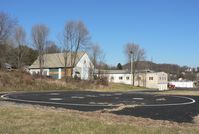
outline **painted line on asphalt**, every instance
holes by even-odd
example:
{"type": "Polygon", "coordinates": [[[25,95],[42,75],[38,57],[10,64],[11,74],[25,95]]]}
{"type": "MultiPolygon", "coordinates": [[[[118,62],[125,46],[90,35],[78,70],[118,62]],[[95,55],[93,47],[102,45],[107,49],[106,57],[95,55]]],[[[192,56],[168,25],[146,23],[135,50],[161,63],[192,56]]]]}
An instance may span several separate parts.
{"type": "Polygon", "coordinates": [[[86,95],[86,97],[94,98],[98,96],[95,95],[86,95]]]}
{"type": "Polygon", "coordinates": [[[144,100],[144,98],[132,98],[135,100],[144,100]]]}
{"type": "Polygon", "coordinates": [[[114,95],[108,94],[99,94],[99,96],[105,97],[109,97],[114,95]]]}
{"type": "Polygon", "coordinates": [[[57,101],[64,100],[62,98],[49,98],[49,100],[57,101]]]}
{"type": "Polygon", "coordinates": [[[191,101],[182,103],[177,103],[163,104],[153,104],[143,105],[139,105],[141,106],[150,107],[163,106],[176,106],[187,105],[192,104],[196,102],[194,99],[188,97],[178,96],[171,96],[174,97],[186,99],[191,101]]]}
{"type": "Polygon", "coordinates": [[[94,107],[113,107],[118,105],[107,104],[109,105],[99,104],[85,104],[71,103],[64,103],[52,102],[40,101],[26,100],[20,99],[16,99],[8,97],[9,94],[4,94],[6,95],[2,95],[1,98],[7,100],[16,101],[29,103],[33,103],[48,104],[60,105],[69,106],[79,106],[94,107]]]}
{"type": "Polygon", "coordinates": [[[78,96],[73,96],[70,98],[75,99],[84,99],[86,97],[78,96]]]}

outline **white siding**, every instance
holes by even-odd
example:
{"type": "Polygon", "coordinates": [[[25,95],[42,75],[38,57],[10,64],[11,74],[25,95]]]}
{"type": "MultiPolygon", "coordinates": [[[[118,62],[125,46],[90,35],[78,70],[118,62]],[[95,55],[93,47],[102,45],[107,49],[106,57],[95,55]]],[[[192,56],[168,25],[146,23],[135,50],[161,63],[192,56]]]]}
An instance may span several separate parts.
{"type": "Polygon", "coordinates": [[[90,79],[89,78],[90,69],[93,68],[93,65],[87,54],[85,53],[77,64],[75,68],[73,69],[75,70],[79,70],[80,71],[80,75],[81,79],[86,80],[90,79]]]}
{"type": "Polygon", "coordinates": [[[58,79],[61,79],[62,77],[61,71],[62,71],[60,67],[58,70],[58,79]]]}
{"type": "MultiPolygon", "coordinates": [[[[81,57],[81,58],[77,64],[75,68],[73,68],[73,77],[75,76],[75,72],[79,72],[81,74],[78,74],[78,78],[79,77],[84,80],[88,80],[89,78],[90,69],[93,68],[94,68],[94,67],[91,61],[86,53],[81,57]]],[[[41,69],[30,69],[30,74],[39,74],[40,70],[41,69]]],[[[61,79],[62,78],[61,69],[62,68],[58,68],[58,79],[61,79]]],[[[43,69],[43,72],[46,72],[46,75],[49,76],[49,69],[43,69]]]]}
{"type": "Polygon", "coordinates": [[[194,82],[192,81],[173,81],[168,83],[170,83],[171,84],[176,86],[174,87],[185,88],[193,88],[194,86],[194,82]]]}
{"type": "Polygon", "coordinates": [[[107,79],[111,82],[116,83],[131,84],[131,77],[130,76],[132,75],[128,74],[109,74],[105,76],[109,78],[107,79]],[[119,78],[122,77],[122,79],[119,78]],[[129,79],[127,79],[128,76],[129,79]]]}
{"type": "MultiPolygon", "coordinates": [[[[166,73],[162,72],[159,72],[155,73],[140,73],[135,75],[135,81],[134,85],[136,86],[140,86],[149,88],[153,88],[161,90],[167,90],[168,77],[166,73]]],[[[102,74],[107,77],[109,82],[117,83],[130,84],[128,85],[132,84],[131,74],[102,74]],[[122,79],[119,78],[123,77],[122,78],[122,79]],[[128,80],[127,78],[128,76],[128,80]]]]}
{"type": "MultiPolygon", "coordinates": [[[[39,74],[40,73],[40,69],[30,69],[30,73],[31,75],[35,74],[39,74]]],[[[48,77],[49,75],[49,69],[43,69],[43,76],[45,72],[48,77]]]]}

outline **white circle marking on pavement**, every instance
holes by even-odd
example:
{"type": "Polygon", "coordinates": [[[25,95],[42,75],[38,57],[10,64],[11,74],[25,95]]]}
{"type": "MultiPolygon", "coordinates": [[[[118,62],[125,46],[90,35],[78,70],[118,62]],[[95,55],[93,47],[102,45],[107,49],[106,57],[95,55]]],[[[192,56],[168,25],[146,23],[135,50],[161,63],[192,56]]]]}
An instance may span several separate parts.
{"type": "Polygon", "coordinates": [[[89,97],[94,98],[98,96],[93,95],[86,95],[86,97],[89,97]]]}
{"type": "Polygon", "coordinates": [[[73,96],[70,98],[75,99],[84,99],[86,97],[77,96],[73,96]]]}
{"type": "Polygon", "coordinates": [[[135,100],[144,100],[144,98],[132,98],[135,100]]]}
{"type": "Polygon", "coordinates": [[[148,104],[144,105],[146,104],[142,105],[140,106],[149,106],[153,107],[158,106],[176,106],[185,105],[192,104],[196,102],[194,99],[188,97],[180,96],[173,96],[171,97],[181,98],[189,100],[188,102],[179,103],[175,103],[163,104],[148,104]]]}
{"type": "Polygon", "coordinates": [[[62,100],[64,99],[60,98],[49,98],[49,100],[57,101],[62,100]]]}
{"type": "Polygon", "coordinates": [[[48,95],[60,95],[60,93],[51,93],[48,95]]]}
{"type": "MultiPolygon", "coordinates": [[[[110,105],[101,104],[88,104],[72,103],[66,103],[52,102],[42,101],[26,100],[20,99],[10,98],[8,95],[10,94],[3,94],[5,95],[1,95],[1,98],[5,100],[18,101],[22,102],[35,103],[50,104],[60,105],[71,106],[89,106],[93,107],[91,106],[99,107],[97,106],[102,107],[102,106],[105,107],[109,107],[110,105]]],[[[174,97],[181,98],[189,100],[188,102],[181,103],[177,103],[161,104],[149,104],[137,105],[140,106],[146,106],[144,107],[149,106],[174,106],[187,105],[192,104],[196,102],[194,99],[188,97],[178,96],[171,96],[174,97]]],[[[110,107],[114,106],[118,106],[118,104],[114,104],[116,105],[111,105],[112,106],[110,107]]]]}
{"type": "Polygon", "coordinates": [[[100,94],[98,95],[106,97],[113,96],[111,94],[100,94]]]}

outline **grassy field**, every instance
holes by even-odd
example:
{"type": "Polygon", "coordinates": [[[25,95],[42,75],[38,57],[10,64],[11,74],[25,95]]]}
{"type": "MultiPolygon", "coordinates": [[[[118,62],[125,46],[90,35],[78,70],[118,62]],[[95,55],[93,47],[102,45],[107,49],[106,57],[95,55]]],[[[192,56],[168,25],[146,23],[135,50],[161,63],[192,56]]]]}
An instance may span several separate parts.
{"type": "Polygon", "coordinates": [[[13,103],[4,102],[0,102],[0,133],[5,134],[36,134],[34,133],[41,134],[101,134],[146,134],[144,133],[151,134],[198,134],[199,130],[199,126],[197,123],[193,124],[179,124],[174,122],[162,121],[155,121],[150,119],[146,119],[127,116],[119,116],[107,113],[93,112],[92,113],[88,112],[81,112],[69,110],[49,108],[49,107],[34,106],[28,105],[17,105],[13,103]]]}

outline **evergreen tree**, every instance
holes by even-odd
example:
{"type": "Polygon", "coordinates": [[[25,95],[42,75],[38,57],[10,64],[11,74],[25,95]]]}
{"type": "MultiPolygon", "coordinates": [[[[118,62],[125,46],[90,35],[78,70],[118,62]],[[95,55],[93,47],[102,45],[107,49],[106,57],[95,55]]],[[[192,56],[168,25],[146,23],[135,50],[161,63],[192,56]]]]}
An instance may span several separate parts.
{"type": "Polygon", "coordinates": [[[120,70],[122,70],[123,69],[121,63],[118,63],[117,65],[117,69],[120,70]]]}

